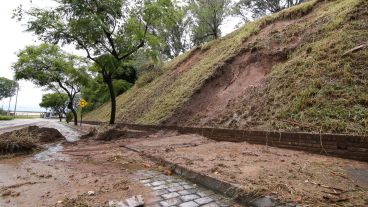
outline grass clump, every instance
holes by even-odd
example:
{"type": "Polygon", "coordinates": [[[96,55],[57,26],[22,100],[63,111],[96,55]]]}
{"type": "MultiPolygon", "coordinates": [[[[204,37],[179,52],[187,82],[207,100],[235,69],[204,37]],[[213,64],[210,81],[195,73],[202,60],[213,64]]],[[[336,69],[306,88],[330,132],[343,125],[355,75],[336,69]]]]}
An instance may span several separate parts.
{"type": "Polygon", "coordinates": [[[0,116],[0,121],[2,121],[11,120],[15,118],[11,116],[10,116],[0,116]]]}

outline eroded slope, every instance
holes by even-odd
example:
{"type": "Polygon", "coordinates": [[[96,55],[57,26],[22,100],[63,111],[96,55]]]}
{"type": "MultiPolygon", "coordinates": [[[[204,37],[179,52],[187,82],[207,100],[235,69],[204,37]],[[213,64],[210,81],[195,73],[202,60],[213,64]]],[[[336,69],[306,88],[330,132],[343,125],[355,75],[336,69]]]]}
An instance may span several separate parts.
{"type": "MultiPolygon", "coordinates": [[[[248,24],[224,38],[210,42],[203,46],[180,56],[167,64],[164,74],[143,87],[136,86],[118,98],[119,111],[118,116],[119,120],[132,123],[194,125],[242,128],[258,128],[270,130],[280,129],[334,132],[367,133],[368,111],[368,79],[367,64],[368,51],[364,49],[344,55],[350,49],[368,42],[368,2],[361,0],[336,0],[324,1],[314,0],[248,24]]],[[[109,113],[109,105],[107,104],[88,115],[88,120],[107,120],[109,113]]]]}

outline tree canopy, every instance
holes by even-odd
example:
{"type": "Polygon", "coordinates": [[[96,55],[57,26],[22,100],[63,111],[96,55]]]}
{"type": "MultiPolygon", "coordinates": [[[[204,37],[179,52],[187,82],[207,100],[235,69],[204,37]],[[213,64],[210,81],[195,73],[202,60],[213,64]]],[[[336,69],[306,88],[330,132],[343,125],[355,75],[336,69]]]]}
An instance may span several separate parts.
{"type": "Polygon", "coordinates": [[[42,44],[38,46],[28,46],[23,50],[18,53],[18,61],[12,66],[15,73],[16,79],[23,79],[32,81],[35,84],[42,87],[56,91],[62,91],[68,95],[69,99],[68,108],[73,112],[75,125],[77,122],[77,114],[74,107],[75,96],[80,92],[82,85],[87,83],[88,79],[88,75],[86,71],[88,66],[87,62],[79,57],[62,51],[57,45],[47,44],[42,44]]]}
{"type": "Polygon", "coordinates": [[[16,81],[8,79],[4,77],[0,77],[0,100],[6,98],[14,96],[18,87],[18,83],[16,81]]]}
{"type": "MultiPolygon", "coordinates": [[[[141,48],[153,47],[159,44],[160,39],[154,33],[156,26],[160,25],[168,18],[171,0],[148,0],[142,1],[120,0],[93,0],[89,1],[81,0],[54,0],[57,4],[56,8],[48,9],[33,8],[25,12],[29,19],[27,23],[27,31],[31,32],[37,35],[40,40],[51,43],[71,44],[76,46],[76,49],[80,49],[85,51],[88,58],[96,63],[99,67],[99,71],[108,87],[110,93],[111,103],[111,113],[110,124],[115,123],[116,99],[113,84],[113,73],[120,67],[122,62],[130,61],[131,55],[141,48]]],[[[23,17],[24,12],[17,13],[19,18],[23,17]]]]}
{"type": "Polygon", "coordinates": [[[190,4],[192,15],[195,20],[195,24],[193,28],[193,36],[192,36],[194,44],[198,45],[198,44],[214,39],[221,38],[221,32],[220,27],[225,19],[230,13],[230,6],[231,0],[192,0],[190,4]]]}
{"type": "Polygon", "coordinates": [[[66,109],[68,98],[67,94],[61,93],[50,93],[42,96],[42,101],[39,105],[41,106],[39,107],[47,108],[51,109],[51,111],[57,114],[61,122],[64,114],[66,114],[66,109]]]}
{"type": "Polygon", "coordinates": [[[278,12],[286,8],[292,7],[305,1],[306,0],[240,0],[240,1],[236,3],[233,9],[235,14],[240,16],[241,18],[242,16],[243,21],[248,21],[250,16],[254,18],[258,18],[269,14],[278,12]]]}

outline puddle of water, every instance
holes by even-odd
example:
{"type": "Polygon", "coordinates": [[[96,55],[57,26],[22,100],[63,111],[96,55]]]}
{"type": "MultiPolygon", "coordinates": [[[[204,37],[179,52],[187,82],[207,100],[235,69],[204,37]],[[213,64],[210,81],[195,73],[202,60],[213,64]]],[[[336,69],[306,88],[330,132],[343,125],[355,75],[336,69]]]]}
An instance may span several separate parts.
{"type": "Polygon", "coordinates": [[[63,148],[63,146],[59,143],[60,144],[55,144],[48,146],[48,149],[39,153],[34,156],[34,160],[35,159],[39,161],[48,161],[59,160],[66,161],[66,158],[64,157],[56,156],[56,153],[62,150],[63,148]]]}

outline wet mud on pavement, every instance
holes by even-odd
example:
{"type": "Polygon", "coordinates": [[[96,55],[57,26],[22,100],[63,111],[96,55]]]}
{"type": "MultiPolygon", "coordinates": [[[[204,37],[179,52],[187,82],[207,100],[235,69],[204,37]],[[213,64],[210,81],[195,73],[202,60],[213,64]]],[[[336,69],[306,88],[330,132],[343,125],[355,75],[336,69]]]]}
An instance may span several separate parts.
{"type": "MultiPolygon", "coordinates": [[[[145,206],[235,206],[225,198],[178,177],[166,175],[160,171],[160,167],[142,157],[137,153],[123,149],[119,146],[136,141],[136,139],[117,140],[109,142],[90,140],[77,141],[82,132],[55,121],[34,120],[33,122],[26,122],[27,125],[36,125],[42,127],[50,127],[58,129],[66,138],[69,142],[50,144],[46,150],[36,154],[5,159],[0,159],[0,207],[20,206],[55,206],[66,207],[87,205],[92,206],[107,206],[112,202],[120,202],[133,196],[140,195],[144,198],[145,206]]],[[[0,133],[7,130],[25,126],[25,122],[21,122],[22,126],[9,123],[8,128],[4,127],[0,128],[0,133]]]]}

